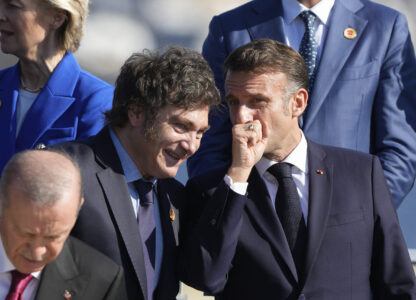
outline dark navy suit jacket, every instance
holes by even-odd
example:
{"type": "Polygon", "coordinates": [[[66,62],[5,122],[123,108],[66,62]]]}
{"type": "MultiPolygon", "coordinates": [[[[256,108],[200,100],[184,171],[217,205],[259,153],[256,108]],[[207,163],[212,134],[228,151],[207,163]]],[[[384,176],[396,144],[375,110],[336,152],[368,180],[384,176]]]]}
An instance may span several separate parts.
{"type": "MultiPolygon", "coordinates": [[[[190,197],[206,203],[201,218],[190,222],[194,228],[186,242],[182,264],[182,278],[184,282],[197,288],[216,294],[216,299],[237,300],[256,299],[269,300],[292,299],[325,300],[416,299],[416,287],[415,276],[379,160],[374,156],[344,149],[318,145],[308,140],[309,194],[309,207],[307,225],[307,246],[303,273],[298,274],[281,224],[274,209],[266,187],[257,170],[253,169],[248,182],[248,190],[245,196],[234,193],[223,181],[224,172],[214,171],[196,177],[188,182],[187,188],[190,197]]],[[[202,214],[196,210],[195,216],[202,214]]]]}
{"type": "MultiPolygon", "coordinates": [[[[133,300],[147,300],[147,285],[141,239],[127,184],[118,155],[112,141],[107,126],[100,133],[83,142],[71,142],[58,145],[55,147],[62,149],[71,155],[78,163],[81,169],[83,180],[83,190],[85,201],[71,235],[76,237],[102,252],[123,267],[126,280],[128,299],[133,300]]],[[[154,300],[174,300],[179,290],[179,281],[176,268],[179,239],[179,224],[181,207],[185,202],[184,189],[182,185],[174,179],[162,179],[157,182],[157,192],[163,239],[163,250],[162,263],[158,282],[154,294],[154,300]]]]}
{"type": "MultiPolygon", "coordinates": [[[[367,0],[336,0],[328,24],[328,30],[316,76],[314,86],[302,124],[302,128],[306,136],[317,143],[347,148],[377,155],[381,162],[396,207],[410,189],[414,181],[416,169],[416,61],[405,17],[396,11],[367,0]],[[343,37],[345,28],[355,28],[358,37],[350,40],[343,37]]],[[[203,54],[213,69],[218,87],[223,90],[222,66],[225,59],[233,50],[255,39],[262,38],[270,38],[281,42],[285,42],[285,24],[280,0],[255,0],[235,9],[215,17],[211,21],[209,33],[203,47],[203,54]]],[[[211,130],[205,134],[198,152],[188,160],[188,172],[191,177],[211,169],[222,167],[230,162],[231,140],[231,126],[226,107],[221,113],[213,114],[210,120],[211,130]]]]}
{"type": "Polygon", "coordinates": [[[41,144],[45,146],[86,137],[96,134],[103,127],[104,121],[103,112],[111,108],[113,93],[113,87],[83,70],[78,65],[72,53],[68,52],[58,65],[26,115],[16,140],[16,113],[20,81],[20,70],[19,63],[10,68],[0,71],[0,138],[2,142],[0,149],[0,173],[10,158],[17,152],[35,147],[41,144]]]}

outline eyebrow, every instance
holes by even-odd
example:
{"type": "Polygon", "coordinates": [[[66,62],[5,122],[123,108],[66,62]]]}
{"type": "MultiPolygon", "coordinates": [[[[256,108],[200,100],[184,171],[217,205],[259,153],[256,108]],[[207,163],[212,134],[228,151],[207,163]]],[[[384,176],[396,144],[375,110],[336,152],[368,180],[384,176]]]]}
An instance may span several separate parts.
{"type": "MultiPolygon", "coordinates": [[[[172,121],[175,122],[181,122],[185,124],[188,128],[195,129],[196,127],[194,122],[184,119],[179,116],[173,116],[172,121]]],[[[207,126],[201,129],[205,132],[209,130],[210,129],[210,125],[207,126]]]]}

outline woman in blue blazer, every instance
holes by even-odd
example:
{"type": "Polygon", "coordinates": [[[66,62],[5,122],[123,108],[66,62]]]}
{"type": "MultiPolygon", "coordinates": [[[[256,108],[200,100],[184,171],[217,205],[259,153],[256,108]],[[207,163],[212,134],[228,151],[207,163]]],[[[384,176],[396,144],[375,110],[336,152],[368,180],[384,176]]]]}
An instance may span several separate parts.
{"type": "Polygon", "coordinates": [[[83,32],[83,25],[88,13],[88,0],[73,1],[69,0],[11,0],[9,1],[0,1],[0,40],[2,52],[18,56],[19,62],[14,66],[0,71],[0,173],[14,153],[29,148],[41,148],[55,143],[83,138],[93,135],[102,128],[104,120],[102,113],[111,108],[113,88],[108,84],[81,69],[77,63],[72,53],[78,49],[83,32]]]}

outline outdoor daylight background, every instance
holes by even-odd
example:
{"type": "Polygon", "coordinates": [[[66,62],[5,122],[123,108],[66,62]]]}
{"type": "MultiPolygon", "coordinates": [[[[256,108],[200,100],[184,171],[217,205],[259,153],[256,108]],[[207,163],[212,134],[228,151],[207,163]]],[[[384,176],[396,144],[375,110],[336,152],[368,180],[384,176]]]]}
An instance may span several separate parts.
{"type": "MultiPolygon", "coordinates": [[[[80,49],[75,55],[81,67],[112,84],[113,84],[121,66],[131,53],[141,51],[145,48],[152,50],[159,49],[172,44],[184,46],[200,51],[204,40],[208,32],[208,25],[211,17],[249,1],[243,0],[133,0],[92,0],[90,4],[90,14],[87,20],[85,35],[82,41],[80,49]]],[[[409,248],[416,248],[416,189],[415,187],[400,207],[398,213],[406,239],[409,248]]],[[[396,9],[406,15],[414,44],[416,40],[416,0],[376,0],[378,2],[396,9]]],[[[0,53],[0,68],[2,69],[15,63],[16,59],[12,56],[0,53]]],[[[186,182],[187,177],[185,164],[183,165],[177,177],[182,182],[186,182]]]]}

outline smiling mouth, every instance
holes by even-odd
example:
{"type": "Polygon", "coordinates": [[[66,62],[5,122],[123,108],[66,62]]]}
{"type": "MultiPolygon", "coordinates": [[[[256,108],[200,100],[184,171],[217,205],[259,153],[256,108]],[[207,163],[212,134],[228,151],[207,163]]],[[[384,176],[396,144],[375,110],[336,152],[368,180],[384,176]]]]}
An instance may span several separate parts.
{"type": "Polygon", "coordinates": [[[165,154],[171,159],[177,162],[178,161],[182,160],[186,158],[186,156],[180,155],[179,155],[173,151],[168,150],[164,150],[165,154]]]}

